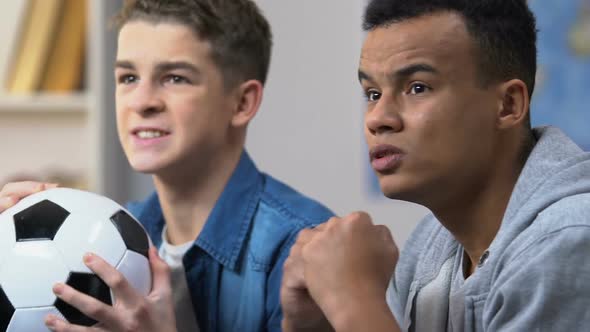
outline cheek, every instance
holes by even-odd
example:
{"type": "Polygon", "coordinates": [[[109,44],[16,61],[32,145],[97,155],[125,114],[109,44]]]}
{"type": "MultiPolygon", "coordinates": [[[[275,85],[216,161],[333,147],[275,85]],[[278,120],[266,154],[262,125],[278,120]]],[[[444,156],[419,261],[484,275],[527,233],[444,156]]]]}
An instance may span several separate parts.
{"type": "Polygon", "coordinates": [[[447,109],[439,107],[432,107],[426,112],[417,112],[405,118],[405,130],[412,134],[408,136],[407,144],[412,155],[413,165],[416,171],[422,174],[426,174],[442,172],[446,172],[450,169],[457,167],[457,163],[463,160],[463,147],[465,136],[461,128],[460,117],[447,109]]]}
{"type": "Polygon", "coordinates": [[[366,123],[366,117],[365,115],[365,119],[363,123],[363,132],[365,140],[368,143],[370,143],[370,139],[374,136],[370,134],[368,127],[366,123]]]}
{"type": "Polygon", "coordinates": [[[125,133],[128,131],[126,117],[123,115],[125,114],[122,110],[118,109],[117,109],[115,114],[116,118],[116,124],[117,132],[119,139],[120,143],[124,145],[125,141],[125,139],[127,136],[125,133]]]}
{"type": "Polygon", "coordinates": [[[166,111],[161,114],[162,118],[166,118],[175,129],[175,131],[186,131],[190,133],[190,128],[199,128],[204,120],[201,115],[207,107],[197,98],[186,96],[179,98],[178,96],[175,98],[168,98],[166,101],[166,111]]]}
{"type": "Polygon", "coordinates": [[[214,139],[213,137],[219,133],[221,128],[219,124],[221,116],[215,116],[216,110],[213,106],[202,103],[197,103],[187,100],[186,102],[174,104],[174,111],[169,114],[175,130],[176,136],[182,138],[181,141],[192,141],[188,144],[202,144],[203,140],[214,139]]]}
{"type": "Polygon", "coordinates": [[[410,133],[412,133],[408,142],[411,147],[419,149],[423,151],[429,151],[431,153],[439,151],[445,147],[450,134],[453,132],[453,121],[446,116],[444,110],[435,108],[431,108],[423,112],[417,112],[407,115],[404,120],[404,130],[410,133]]]}
{"type": "Polygon", "coordinates": [[[125,98],[124,94],[122,94],[118,88],[115,94],[115,116],[117,121],[117,125],[120,126],[124,119],[125,114],[128,113],[125,109],[128,108],[128,98],[125,98]]]}
{"type": "Polygon", "coordinates": [[[430,161],[456,169],[460,169],[467,159],[471,160],[478,159],[489,153],[490,142],[489,138],[493,135],[493,125],[481,109],[472,106],[470,107],[452,109],[460,111],[453,111],[449,110],[440,116],[427,118],[422,121],[423,126],[422,131],[422,144],[428,144],[427,151],[430,161]]]}

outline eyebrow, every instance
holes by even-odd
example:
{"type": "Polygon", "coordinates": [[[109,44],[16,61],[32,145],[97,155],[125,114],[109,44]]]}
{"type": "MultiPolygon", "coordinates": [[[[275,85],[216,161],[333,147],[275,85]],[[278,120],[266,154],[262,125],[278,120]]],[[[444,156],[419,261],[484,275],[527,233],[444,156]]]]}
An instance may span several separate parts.
{"type": "Polygon", "coordinates": [[[129,70],[135,69],[135,66],[129,61],[125,61],[119,60],[115,62],[115,68],[127,69],[131,69],[129,70]]]}
{"type": "MultiPolygon", "coordinates": [[[[403,67],[393,72],[388,75],[389,80],[393,82],[397,82],[406,79],[411,76],[419,72],[424,72],[436,74],[439,72],[435,68],[430,65],[422,63],[417,63],[419,64],[414,64],[403,67]]],[[[359,69],[358,74],[359,81],[367,80],[368,81],[373,81],[372,77],[366,73],[359,69]]]]}
{"type": "MultiPolygon", "coordinates": [[[[196,66],[188,62],[182,61],[167,61],[165,62],[161,62],[156,65],[155,71],[160,73],[175,70],[187,70],[195,74],[200,74],[201,72],[196,66]]],[[[118,68],[131,70],[135,70],[134,64],[129,61],[121,60],[115,62],[115,68],[118,68]]]]}

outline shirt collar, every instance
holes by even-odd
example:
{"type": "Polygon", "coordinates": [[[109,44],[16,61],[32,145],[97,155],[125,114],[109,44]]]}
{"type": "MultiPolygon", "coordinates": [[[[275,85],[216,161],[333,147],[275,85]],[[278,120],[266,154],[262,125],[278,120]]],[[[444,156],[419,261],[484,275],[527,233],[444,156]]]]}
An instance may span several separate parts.
{"type": "Polygon", "coordinates": [[[237,166],[210,214],[195,243],[225,267],[235,270],[239,259],[245,245],[252,221],[263,188],[263,178],[248,154],[244,151],[237,166]]]}
{"type": "MultiPolygon", "coordinates": [[[[245,245],[247,236],[251,226],[252,220],[263,188],[263,178],[246,151],[241,156],[238,164],[212,210],[201,232],[197,238],[195,244],[224,266],[234,271],[237,267],[238,261],[245,245]]],[[[162,239],[161,235],[164,225],[164,220],[157,193],[153,193],[141,206],[129,206],[132,212],[137,210],[139,219],[143,221],[149,234],[156,246],[161,245],[162,239]]],[[[191,255],[195,254],[194,250],[188,250],[186,263],[191,261],[191,255]]]]}

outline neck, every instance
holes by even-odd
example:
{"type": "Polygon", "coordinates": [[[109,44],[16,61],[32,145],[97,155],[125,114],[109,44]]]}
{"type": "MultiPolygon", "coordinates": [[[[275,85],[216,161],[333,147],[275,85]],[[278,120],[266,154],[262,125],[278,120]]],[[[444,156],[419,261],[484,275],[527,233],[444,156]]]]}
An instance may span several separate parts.
{"type": "Polygon", "coordinates": [[[195,241],[203,228],[205,223],[238,163],[243,150],[242,146],[240,148],[220,156],[212,156],[208,158],[199,158],[202,162],[188,170],[170,176],[154,175],[153,179],[159,198],[167,228],[166,236],[169,242],[174,245],[195,241]]]}
{"type": "Polygon", "coordinates": [[[470,196],[462,196],[456,199],[463,203],[454,205],[448,205],[444,208],[432,210],[437,218],[453,235],[464,248],[465,252],[469,259],[467,263],[466,276],[472,275],[478,263],[480,258],[490,245],[500,228],[503,216],[507,206],[512,188],[507,183],[504,187],[497,184],[492,187],[485,188],[478,192],[472,192],[470,196]]]}
{"type": "Polygon", "coordinates": [[[510,158],[497,158],[501,164],[494,164],[484,176],[475,176],[484,180],[470,183],[460,187],[467,188],[461,192],[456,192],[448,196],[444,203],[431,209],[438,219],[453,235],[464,248],[469,260],[466,276],[472,275],[482,255],[489,247],[499,230],[513,190],[524,164],[524,160],[520,157],[520,153],[515,151],[510,158]]]}

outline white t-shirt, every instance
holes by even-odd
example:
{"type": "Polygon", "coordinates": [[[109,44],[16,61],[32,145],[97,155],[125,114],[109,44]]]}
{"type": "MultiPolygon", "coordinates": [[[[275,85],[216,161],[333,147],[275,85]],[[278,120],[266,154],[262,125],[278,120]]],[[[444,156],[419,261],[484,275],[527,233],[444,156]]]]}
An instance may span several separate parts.
{"type": "Polygon", "coordinates": [[[160,257],[170,266],[171,272],[171,279],[173,302],[175,310],[177,330],[179,332],[199,332],[198,324],[194,313],[193,306],[188,288],[182,259],[187,251],[192,247],[193,241],[178,245],[171,245],[167,240],[165,226],[162,232],[162,244],[159,250],[160,257]]]}
{"type": "Polygon", "coordinates": [[[464,290],[464,285],[466,281],[464,277],[464,267],[465,261],[463,248],[459,248],[454,257],[450,257],[442,266],[438,274],[432,281],[425,285],[417,295],[415,305],[415,315],[412,319],[414,326],[414,331],[435,331],[458,332],[464,331],[464,317],[465,313],[464,290]]]}

